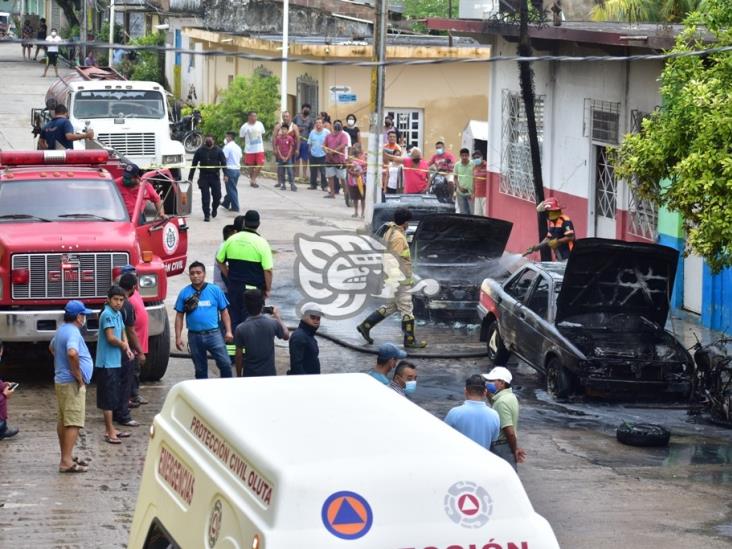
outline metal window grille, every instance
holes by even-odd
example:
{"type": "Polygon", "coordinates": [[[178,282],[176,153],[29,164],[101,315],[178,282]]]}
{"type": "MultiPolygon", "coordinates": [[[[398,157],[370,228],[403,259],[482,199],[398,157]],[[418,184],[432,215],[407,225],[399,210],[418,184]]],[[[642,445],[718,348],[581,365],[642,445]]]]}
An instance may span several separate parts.
{"type": "MultiPolygon", "coordinates": [[[[629,234],[655,242],[657,238],[658,210],[658,206],[653,202],[649,200],[641,198],[635,193],[635,181],[632,179],[629,185],[630,192],[628,210],[628,219],[627,230],[629,234]]],[[[642,121],[650,116],[650,114],[639,110],[631,110],[630,129],[632,133],[639,133],[642,129],[642,121]]]]}
{"type": "Polygon", "coordinates": [[[593,141],[615,145],[619,143],[619,135],[620,103],[589,99],[585,99],[585,111],[584,134],[587,137],[591,137],[593,141]]]}
{"type": "Polygon", "coordinates": [[[311,105],[311,113],[319,113],[319,92],[318,81],[314,79],[308,74],[305,74],[297,77],[297,97],[298,111],[302,109],[302,104],[307,104],[311,105]]]}
{"type": "Polygon", "coordinates": [[[407,109],[392,109],[386,108],[386,114],[392,116],[396,127],[404,140],[405,147],[409,148],[415,146],[423,150],[423,114],[421,110],[407,109]]]}
{"type": "Polygon", "coordinates": [[[598,215],[609,218],[615,219],[616,215],[617,193],[617,181],[615,177],[614,168],[608,157],[608,149],[603,146],[596,146],[596,210],[598,215]]]}
{"type": "MultiPolygon", "coordinates": [[[[501,175],[499,187],[500,192],[526,200],[534,202],[536,200],[533,183],[532,165],[526,114],[520,93],[503,90],[502,103],[502,144],[501,175]]],[[[537,96],[535,100],[535,113],[540,149],[540,154],[543,142],[544,116],[544,96],[537,96]]]]}

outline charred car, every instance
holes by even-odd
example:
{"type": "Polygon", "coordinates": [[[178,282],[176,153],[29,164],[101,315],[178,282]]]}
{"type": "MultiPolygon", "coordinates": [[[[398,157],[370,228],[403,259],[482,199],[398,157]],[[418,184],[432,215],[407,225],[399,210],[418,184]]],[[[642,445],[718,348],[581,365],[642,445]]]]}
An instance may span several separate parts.
{"type": "Polygon", "coordinates": [[[732,428],[732,338],[724,337],[708,345],[696,344],[694,354],[695,368],[692,378],[694,400],[704,405],[712,421],[721,425],[732,428]]]}
{"type": "MultiPolygon", "coordinates": [[[[433,318],[443,320],[456,320],[477,321],[476,310],[478,304],[481,281],[487,276],[499,279],[508,275],[508,271],[501,261],[513,224],[508,221],[478,216],[455,214],[433,214],[421,217],[408,231],[414,272],[417,279],[428,279],[436,281],[440,287],[437,293],[430,295],[420,292],[414,294],[415,316],[422,318],[433,318]]],[[[384,225],[377,232],[377,236],[383,236],[388,226],[384,225]]]]}
{"type": "Polygon", "coordinates": [[[577,241],[568,262],[527,263],[504,282],[488,278],[483,282],[478,310],[482,319],[481,340],[486,342],[489,357],[494,363],[504,364],[512,352],[546,377],[547,392],[555,398],[565,398],[580,391],[590,395],[647,396],[687,397],[691,389],[690,378],[693,361],[687,350],[665,328],[678,259],[678,251],[664,246],[591,238],[577,241]]]}

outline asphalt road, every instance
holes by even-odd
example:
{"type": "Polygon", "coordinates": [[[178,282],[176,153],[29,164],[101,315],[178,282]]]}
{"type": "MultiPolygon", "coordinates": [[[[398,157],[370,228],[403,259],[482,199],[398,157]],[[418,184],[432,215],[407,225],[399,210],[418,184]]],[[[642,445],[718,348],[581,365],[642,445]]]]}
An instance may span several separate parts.
{"type": "MultiPolygon", "coordinates": [[[[551,401],[542,389],[542,380],[526,366],[515,365],[517,393],[523,405],[519,438],[529,457],[518,472],[537,511],[550,521],[563,548],[731,547],[732,541],[732,509],[729,495],[732,488],[732,433],[676,408],[654,408],[581,401],[561,405],[551,401]],[[658,421],[672,428],[671,446],[663,449],[639,449],[620,445],[614,438],[614,428],[624,419],[658,421]]],[[[89,473],[81,475],[57,474],[58,452],[55,430],[55,400],[47,356],[42,352],[12,357],[0,368],[0,377],[21,382],[21,387],[10,403],[10,421],[22,430],[16,438],[0,442],[0,547],[125,547],[134,508],[147,445],[147,429],[172,384],[194,376],[190,360],[173,358],[163,381],[144,385],[141,392],[151,403],[132,412],[143,425],[119,447],[104,443],[102,417],[94,407],[94,388],[87,395],[87,425],[76,454],[92,459],[89,473]]],[[[298,296],[293,277],[294,250],[293,235],[300,233],[311,235],[323,230],[359,228],[342,202],[322,200],[320,192],[301,189],[297,193],[273,190],[273,181],[263,181],[260,189],[250,189],[243,177],[240,184],[243,208],[257,208],[263,215],[262,233],[271,241],[276,257],[274,302],[292,323],[298,296]]],[[[31,147],[28,119],[31,107],[40,105],[51,78],[41,79],[42,66],[20,61],[20,46],[0,45],[0,70],[4,77],[3,100],[0,104],[0,149],[31,147]]],[[[462,401],[462,385],[467,375],[489,369],[486,359],[418,360],[419,385],[414,402],[440,417],[462,401]]],[[[203,223],[196,196],[191,220],[189,260],[198,259],[211,266],[224,223],[231,222],[234,215],[224,211],[211,223],[203,223]]],[[[475,326],[427,324],[418,327],[421,336],[430,339],[430,350],[452,355],[459,351],[480,351],[475,326]]],[[[374,357],[321,340],[321,357],[324,373],[367,371],[374,357]]],[[[360,345],[353,331],[354,323],[325,321],[322,330],[360,345]]],[[[387,321],[374,332],[378,341],[398,340],[397,321],[387,321]]],[[[283,375],[289,360],[286,346],[277,346],[277,369],[283,375]]],[[[169,306],[187,279],[181,275],[170,280],[169,306]]],[[[674,325],[685,339],[690,337],[692,326],[679,319],[674,325]]]]}

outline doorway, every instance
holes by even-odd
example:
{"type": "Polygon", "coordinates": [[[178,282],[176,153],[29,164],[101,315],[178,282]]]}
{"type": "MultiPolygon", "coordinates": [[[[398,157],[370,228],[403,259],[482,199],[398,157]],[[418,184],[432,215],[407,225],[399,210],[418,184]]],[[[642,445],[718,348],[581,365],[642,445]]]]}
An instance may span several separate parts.
{"type": "Polygon", "coordinates": [[[608,148],[603,145],[593,145],[595,160],[595,233],[596,237],[616,239],[616,231],[617,191],[618,187],[613,166],[608,157],[608,148]]]}

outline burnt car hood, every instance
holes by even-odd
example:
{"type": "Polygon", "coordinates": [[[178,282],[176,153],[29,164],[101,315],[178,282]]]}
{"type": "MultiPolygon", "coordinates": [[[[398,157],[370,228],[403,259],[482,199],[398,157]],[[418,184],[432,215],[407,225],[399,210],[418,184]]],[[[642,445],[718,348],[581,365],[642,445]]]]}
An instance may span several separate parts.
{"type": "Polygon", "coordinates": [[[412,240],[412,245],[416,264],[461,267],[479,264],[502,257],[514,224],[508,221],[478,216],[455,214],[436,214],[427,216],[421,219],[412,240]]]}
{"type": "Polygon", "coordinates": [[[560,292],[557,298],[556,323],[574,316],[592,313],[620,313],[642,316],[662,327],[665,325],[679,257],[678,251],[663,245],[627,242],[596,238],[577,240],[568,260],[560,292]]]}

